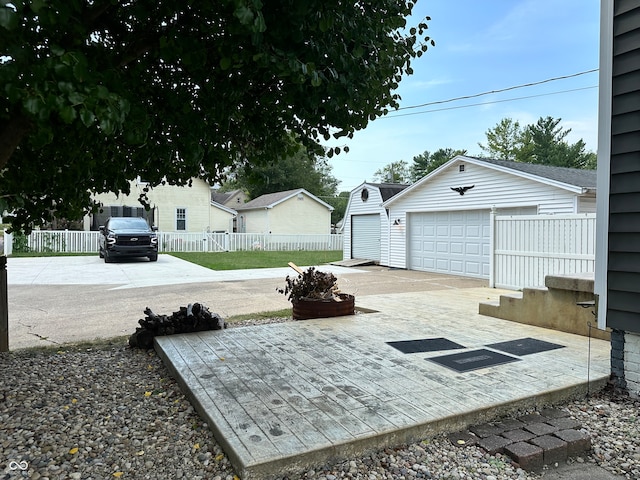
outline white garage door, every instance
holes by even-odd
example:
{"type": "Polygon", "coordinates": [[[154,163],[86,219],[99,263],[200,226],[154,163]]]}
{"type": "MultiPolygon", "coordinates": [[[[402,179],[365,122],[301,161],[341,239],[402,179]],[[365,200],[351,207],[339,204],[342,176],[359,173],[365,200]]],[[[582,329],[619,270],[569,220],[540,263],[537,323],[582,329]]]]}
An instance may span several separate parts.
{"type": "Polygon", "coordinates": [[[381,233],[380,214],[366,214],[364,215],[355,215],[351,216],[351,258],[356,259],[364,259],[376,261],[380,262],[380,237],[381,233]]]}
{"type": "Polygon", "coordinates": [[[471,211],[409,213],[409,269],[427,271],[482,278],[488,278],[490,265],[490,210],[475,210],[471,211]]]}

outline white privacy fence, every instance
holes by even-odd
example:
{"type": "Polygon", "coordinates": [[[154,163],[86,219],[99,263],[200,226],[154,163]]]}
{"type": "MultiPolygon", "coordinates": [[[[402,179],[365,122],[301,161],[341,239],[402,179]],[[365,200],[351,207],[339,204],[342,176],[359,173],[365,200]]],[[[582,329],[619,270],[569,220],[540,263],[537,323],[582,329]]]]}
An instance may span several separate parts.
{"type": "MultiPolygon", "coordinates": [[[[158,232],[159,252],[215,252],[249,250],[285,251],[308,250],[316,250],[321,251],[342,249],[342,235],[334,234],[262,234],[240,233],[172,233],[158,232]]],[[[99,232],[75,231],[42,231],[34,230],[29,236],[14,236],[5,232],[4,254],[9,255],[15,252],[70,253],[98,253],[98,246],[99,232]]]]}
{"type": "Polygon", "coordinates": [[[499,288],[518,289],[525,287],[544,286],[544,279],[546,275],[560,274],[587,273],[595,271],[596,214],[576,214],[572,215],[546,215],[494,216],[492,227],[492,264],[490,286],[499,288]]]}

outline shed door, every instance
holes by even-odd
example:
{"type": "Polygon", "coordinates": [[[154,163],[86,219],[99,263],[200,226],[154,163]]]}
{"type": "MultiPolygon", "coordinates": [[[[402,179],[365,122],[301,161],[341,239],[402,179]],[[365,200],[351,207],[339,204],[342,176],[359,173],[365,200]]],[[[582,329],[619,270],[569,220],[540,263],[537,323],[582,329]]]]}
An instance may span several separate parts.
{"type": "Polygon", "coordinates": [[[409,269],[435,272],[489,279],[490,267],[490,210],[473,210],[471,211],[427,212],[409,214],[409,269]]]}
{"type": "Polygon", "coordinates": [[[381,247],[380,242],[381,231],[380,214],[367,214],[365,215],[355,215],[351,216],[351,258],[356,259],[365,259],[379,262],[381,253],[380,251],[381,247]]]}

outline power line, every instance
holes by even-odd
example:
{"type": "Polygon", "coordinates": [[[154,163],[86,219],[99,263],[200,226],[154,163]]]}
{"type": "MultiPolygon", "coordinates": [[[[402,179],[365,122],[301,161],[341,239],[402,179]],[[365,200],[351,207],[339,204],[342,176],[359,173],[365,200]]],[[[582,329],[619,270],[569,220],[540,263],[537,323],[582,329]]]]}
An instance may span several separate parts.
{"type": "Polygon", "coordinates": [[[555,77],[539,81],[527,83],[495,90],[464,96],[443,100],[425,103],[424,104],[414,105],[399,108],[396,110],[405,110],[446,103],[478,97],[487,95],[497,93],[538,85],[551,82],[575,77],[591,73],[597,72],[598,68],[589,70],[563,76],[555,77]]]}
{"type": "Polygon", "coordinates": [[[513,101],[561,94],[584,90],[596,88],[599,86],[595,85],[593,86],[583,87],[579,88],[534,95],[533,95],[493,101],[462,105],[458,106],[427,110],[418,112],[399,114],[396,115],[390,114],[379,118],[381,119],[388,118],[394,118],[406,116],[418,115],[428,113],[450,110],[466,108],[477,106],[488,105],[513,101]]]}

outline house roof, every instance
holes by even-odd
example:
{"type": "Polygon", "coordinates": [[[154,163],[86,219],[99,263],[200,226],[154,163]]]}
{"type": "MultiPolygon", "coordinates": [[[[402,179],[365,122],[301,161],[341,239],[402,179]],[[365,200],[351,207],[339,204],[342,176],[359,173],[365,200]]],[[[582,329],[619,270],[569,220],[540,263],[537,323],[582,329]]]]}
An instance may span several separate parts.
{"type": "Polygon", "coordinates": [[[237,215],[237,211],[222,204],[215,201],[211,201],[211,206],[212,206],[219,209],[231,214],[235,216],[237,215]]]}
{"type": "Polygon", "coordinates": [[[272,208],[278,204],[283,202],[301,193],[316,201],[331,210],[334,208],[321,200],[304,189],[298,189],[272,193],[260,196],[236,208],[236,211],[265,208],[272,208]]]}
{"type": "Polygon", "coordinates": [[[228,192],[222,192],[212,191],[211,196],[212,202],[218,203],[223,205],[231,198],[240,192],[243,192],[239,189],[228,192]]]}
{"type": "Polygon", "coordinates": [[[409,186],[410,185],[405,184],[389,183],[365,183],[368,185],[373,186],[379,189],[383,202],[389,199],[409,186]]]}
{"type": "Polygon", "coordinates": [[[541,177],[571,185],[595,190],[597,181],[597,174],[596,170],[590,170],[560,167],[545,165],[491,159],[487,158],[467,157],[484,162],[541,177]]]}
{"type": "Polygon", "coordinates": [[[587,170],[552,166],[483,158],[458,155],[436,169],[389,200],[384,202],[385,206],[402,197],[448,168],[453,162],[467,162],[485,166],[485,167],[520,176],[569,190],[579,194],[589,191],[595,191],[597,182],[597,170],[587,170]]]}

